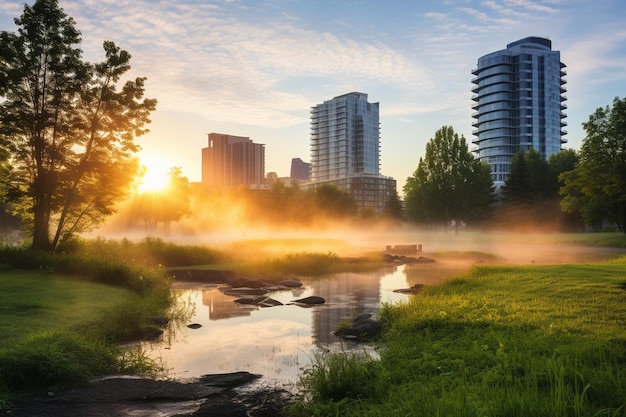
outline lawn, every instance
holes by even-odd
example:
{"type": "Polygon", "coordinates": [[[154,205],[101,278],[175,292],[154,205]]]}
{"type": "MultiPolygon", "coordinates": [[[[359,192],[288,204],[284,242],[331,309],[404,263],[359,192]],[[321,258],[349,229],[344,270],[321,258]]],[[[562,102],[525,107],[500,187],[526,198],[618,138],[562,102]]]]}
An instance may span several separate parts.
{"type": "Polygon", "coordinates": [[[0,335],[0,350],[14,343],[19,343],[34,334],[45,332],[49,333],[70,330],[94,321],[100,319],[104,312],[113,308],[132,296],[132,292],[126,289],[85,281],[60,275],[37,271],[0,271],[0,335]]]}
{"type": "Polygon", "coordinates": [[[386,337],[381,341],[380,358],[344,354],[343,359],[333,355],[321,355],[305,373],[303,380],[311,401],[293,409],[295,415],[390,416],[626,416],[626,257],[615,261],[589,264],[528,266],[481,266],[448,280],[442,285],[428,286],[408,303],[384,306],[378,315],[387,327],[386,337]],[[332,383],[333,391],[325,390],[332,383]]]}

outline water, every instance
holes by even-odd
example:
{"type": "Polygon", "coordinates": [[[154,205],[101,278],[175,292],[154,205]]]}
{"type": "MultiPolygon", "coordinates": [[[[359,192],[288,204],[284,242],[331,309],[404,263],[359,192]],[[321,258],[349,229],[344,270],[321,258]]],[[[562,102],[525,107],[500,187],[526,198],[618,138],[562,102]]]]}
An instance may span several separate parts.
{"type": "Polygon", "coordinates": [[[332,334],[342,320],[348,320],[360,313],[376,313],[382,303],[404,301],[409,296],[392,291],[410,286],[407,278],[409,266],[402,265],[368,273],[344,273],[325,278],[310,280],[302,279],[303,288],[274,292],[267,295],[286,304],[296,299],[313,295],[325,297],[325,304],[305,308],[295,305],[287,305],[263,308],[255,306],[238,304],[233,301],[236,297],[224,295],[217,287],[198,284],[179,284],[173,290],[181,301],[192,313],[186,322],[172,326],[164,335],[163,342],[145,344],[144,348],[150,356],[161,360],[168,371],[168,376],[177,379],[192,378],[207,374],[243,371],[263,375],[262,382],[267,385],[290,386],[296,384],[302,368],[310,364],[316,352],[364,349],[364,345],[346,341],[332,334]],[[203,325],[198,329],[187,329],[189,322],[203,325]]]}

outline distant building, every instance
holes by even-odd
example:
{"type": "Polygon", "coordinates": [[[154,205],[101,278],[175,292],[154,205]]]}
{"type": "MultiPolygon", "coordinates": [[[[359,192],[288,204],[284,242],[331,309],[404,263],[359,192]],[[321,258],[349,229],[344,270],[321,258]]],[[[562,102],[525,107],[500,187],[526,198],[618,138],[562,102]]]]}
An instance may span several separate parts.
{"type": "Polygon", "coordinates": [[[308,180],[310,177],[310,170],[311,164],[305,162],[300,158],[293,158],[291,162],[290,177],[293,180],[308,180]]]}
{"type": "Polygon", "coordinates": [[[551,50],[551,40],[537,37],[528,37],[508,44],[506,49],[491,53],[479,58],[477,68],[473,70],[473,114],[476,139],[473,139],[479,159],[490,165],[492,178],[497,188],[507,180],[512,158],[517,152],[535,149],[546,159],[551,155],[560,151],[562,144],[567,143],[565,127],[566,92],[565,65],[560,60],[560,52],[551,50]]]}
{"type": "Polygon", "coordinates": [[[365,93],[353,92],[335,97],[311,108],[311,139],[310,143],[311,155],[310,181],[302,188],[311,188],[324,184],[334,185],[349,192],[354,198],[360,209],[369,208],[381,213],[389,199],[396,193],[396,179],[380,176],[380,138],[379,103],[369,103],[365,93]]]}
{"type": "Polygon", "coordinates": [[[246,186],[252,188],[263,188],[265,183],[265,145],[255,143],[247,137],[242,137],[225,134],[212,133],[208,135],[208,147],[202,149],[202,185],[211,188],[234,188],[240,186],[246,186]]]}

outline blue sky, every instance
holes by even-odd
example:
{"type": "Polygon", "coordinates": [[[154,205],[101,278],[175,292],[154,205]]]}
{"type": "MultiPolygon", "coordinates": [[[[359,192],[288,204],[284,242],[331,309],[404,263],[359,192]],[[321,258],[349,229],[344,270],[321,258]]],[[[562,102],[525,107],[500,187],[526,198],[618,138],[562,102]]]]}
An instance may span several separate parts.
{"type": "MultiPolygon", "coordinates": [[[[207,133],[216,132],[250,137],[254,142],[266,144],[266,169],[288,177],[291,157],[309,160],[309,108],[335,96],[356,90],[368,94],[370,101],[381,103],[381,174],[396,178],[400,195],[407,176],[412,175],[428,141],[441,126],[449,125],[471,142],[471,77],[479,57],[529,35],[551,38],[553,49],[561,51],[561,61],[567,65],[567,147],[579,150],[584,134],[581,125],[596,108],[610,105],[614,96],[626,97],[626,3],[622,0],[436,0],[361,0],[195,0],[59,0],[61,7],[74,19],[82,33],[85,58],[93,62],[103,59],[102,41],[111,40],[132,54],[132,76],[147,76],[147,95],[160,101],[150,126],[150,133],[138,139],[146,165],[178,166],[191,181],[201,180],[201,149],[207,145],[207,133]]],[[[11,19],[21,14],[24,1],[0,0],[0,30],[16,31],[11,19]]]]}

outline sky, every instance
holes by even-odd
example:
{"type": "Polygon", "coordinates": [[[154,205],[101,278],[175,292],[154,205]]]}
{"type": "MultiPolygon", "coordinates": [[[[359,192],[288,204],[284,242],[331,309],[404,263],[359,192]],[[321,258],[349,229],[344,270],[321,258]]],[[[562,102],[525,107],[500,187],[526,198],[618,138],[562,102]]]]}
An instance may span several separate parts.
{"type": "MultiPolygon", "coordinates": [[[[548,38],[567,66],[567,147],[578,150],[585,135],[581,125],[599,107],[610,105],[614,97],[626,97],[626,2],[620,0],[202,0],[58,0],[67,15],[72,16],[82,34],[84,58],[93,63],[104,59],[102,41],[109,40],[132,54],[131,69],[127,79],[146,76],[146,97],[158,99],[157,109],[151,116],[150,133],[136,139],[142,149],[139,154],[149,170],[179,168],[191,182],[201,181],[201,149],[207,146],[207,134],[213,132],[247,137],[266,146],[266,172],[276,172],[279,177],[288,176],[292,157],[310,161],[310,108],[336,96],[355,91],[368,94],[369,102],[380,102],[381,148],[381,175],[395,177],[400,196],[407,177],[413,174],[428,142],[441,126],[449,126],[472,142],[471,78],[480,56],[506,48],[507,44],[530,35],[548,38]]],[[[17,31],[12,19],[22,14],[24,1],[0,0],[0,30],[17,31]]]]}

